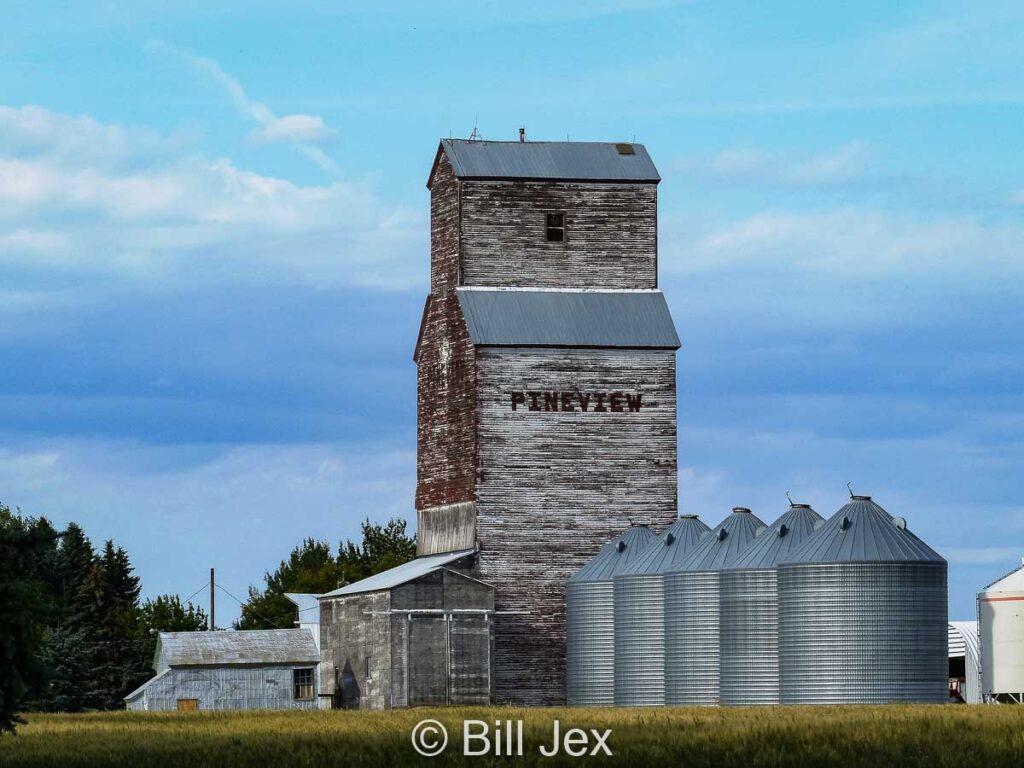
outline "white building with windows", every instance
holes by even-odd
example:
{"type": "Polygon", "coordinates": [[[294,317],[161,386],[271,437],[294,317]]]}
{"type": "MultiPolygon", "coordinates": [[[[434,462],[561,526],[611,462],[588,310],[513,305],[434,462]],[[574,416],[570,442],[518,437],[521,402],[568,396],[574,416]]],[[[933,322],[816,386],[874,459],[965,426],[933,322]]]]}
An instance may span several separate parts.
{"type": "Polygon", "coordinates": [[[256,709],[314,709],[317,705],[316,667],[319,662],[319,652],[312,632],[306,628],[291,629],[197,632],[168,632],[159,634],[153,665],[157,675],[125,698],[127,709],[138,711],[174,710],[184,711],[256,709]]]}

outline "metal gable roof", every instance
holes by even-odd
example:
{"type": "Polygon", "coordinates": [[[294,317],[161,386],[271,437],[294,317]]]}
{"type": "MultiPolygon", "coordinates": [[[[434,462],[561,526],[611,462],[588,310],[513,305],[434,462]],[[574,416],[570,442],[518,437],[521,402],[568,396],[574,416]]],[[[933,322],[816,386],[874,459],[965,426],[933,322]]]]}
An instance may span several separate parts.
{"type": "Polygon", "coordinates": [[[348,585],[320,595],[320,599],[390,589],[432,572],[442,567],[467,557],[475,553],[475,548],[453,552],[419,557],[403,564],[348,585]]]}
{"type": "Polygon", "coordinates": [[[472,342],[478,346],[532,346],[679,349],[680,342],[663,294],[659,291],[554,291],[459,288],[457,294],[472,342]]]}
{"type": "Polygon", "coordinates": [[[589,561],[569,579],[569,583],[594,582],[611,581],[617,573],[623,572],[647,547],[657,540],[657,536],[645,525],[631,525],[623,534],[616,539],[604,545],[597,555],[589,561]]]}
{"type": "Polygon", "coordinates": [[[785,513],[759,533],[749,545],[738,552],[736,556],[726,562],[726,567],[732,569],[767,569],[772,568],[790,553],[798,548],[824,519],[808,505],[793,504],[785,513]]]}
{"type": "Polygon", "coordinates": [[[803,564],[849,562],[919,562],[946,563],[943,558],[905,527],[905,521],[895,518],[866,496],[855,496],[806,539],[802,546],[787,555],[779,564],[803,564]]]}
{"type": "Polygon", "coordinates": [[[683,515],[665,530],[657,542],[644,549],[639,558],[625,569],[624,574],[657,574],[672,571],[711,529],[695,515],[683,515]]]}
{"type": "Polygon", "coordinates": [[[983,591],[1019,591],[1024,590],[1024,559],[1022,559],[1022,564],[1013,570],[985,586],[983,591]]]}
{"type": "Polygon", "coordinates": [[[155,666],[159,671],[167,667],[206,665],[248,665],[294,663],[315,663],[319,661],[319,654],[309,628],[293,629],[221,631],[207,632],[159,632],[155,666]]]}
{"type": "Polygon", "coordinates": [[[441,145],[457,177],[463,179],[522,179],[657,183],[660,177],[645,147],[634,143],[586,142],[532,142],[473,141],[457,139],[441,139],[441,145]]]}
{"type": "Polygon", "coordinates": [[[702,537],[694,549],[672,571],[708,571],[721,570],[727,561],[734,557],[765,527],[764,523],[746,508],[737,507],[717,526],[706,536],[702,537]]]}

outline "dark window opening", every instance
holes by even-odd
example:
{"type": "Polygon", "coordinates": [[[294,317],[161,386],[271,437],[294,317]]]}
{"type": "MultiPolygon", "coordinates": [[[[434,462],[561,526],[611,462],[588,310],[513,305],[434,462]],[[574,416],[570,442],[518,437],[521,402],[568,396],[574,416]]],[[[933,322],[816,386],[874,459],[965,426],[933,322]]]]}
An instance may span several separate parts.
{"type": "Polygon", "coordinates": [[[566,240],[565,213],[548,213],[546,216],[546,240],[549,242],[562,242],[566,240]]]}
{"type": "Polygon", "coordinates": [[[293,669],[294,698],[297,700],[308,700],[313,699],[313,669],[293,669]]]}
{"type": "Polygon", "coordinates": [[[368,679],[371,674],[371,657],[367,655],[364,659],[364,678],[368,679]]]}

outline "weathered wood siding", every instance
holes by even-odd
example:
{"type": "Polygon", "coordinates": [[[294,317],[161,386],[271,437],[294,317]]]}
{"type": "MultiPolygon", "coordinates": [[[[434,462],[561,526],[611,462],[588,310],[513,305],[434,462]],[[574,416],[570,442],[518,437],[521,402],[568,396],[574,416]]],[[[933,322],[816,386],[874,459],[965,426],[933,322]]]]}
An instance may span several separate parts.
{"type": "Polygon", "coordinates": [[[471,549],[476,547],[476,515],[475,504],[470,501],[417,510],[417,556],[471,549]]]}
{"type": "Polygon", "coordinates": [[[442,570],[393,589],[392,605],[396,612],[392,615],[394,706],[408,706],[489,704],[491,688],[491,656],[493,617],[459,612],[465,610],[494,611],[495,591],[489,586],[450,570],[442,570]],[[407,614],[405,610],[425,610],[422,614],[407,614]],[[440,615],[428,612],[440,609],[451,613],[440,615]]]}
{"type": "Polygon", "coordinates": [[[417,510],[473,500],[475,465],[475,408],[474,351],[455,293],[458,271],[458,183],[446,158],[442,157],[432,188],[431,207],[431,294],[421,329],[416,359],[418,391],[417,426],[418,454],[416,504],[417,510]]]}
{"type": "Polygon", "coordinates": [[[648,289],[657,287],[657,187],[653,184],[627,183],[555,183],[512,181],[468,181],[461,182],[461,285],[498,287],[513,286],[588,288],[648,289]],[[546,242],[546,213],[566,212],[566,241],[546,242]]]}
{"type": "Polygon", "coordinates": [[[321,641],[320,690],[326,694],[339,695],[340,678],[348,666],[353,675],[358,693],[358,707],[365,709],[382,709],[391,707],[391,622],[387,612],[390,606],[390,592],[382,591],[321,600],[321,641]],[[370,675],[366,675],[368,657],[370,675]]]}
{"type": "MultiPolygon", "coordinates": [[[[173,668],[151,682],[141,694],[126,705],[130,711],[176,711],[178,699],[196,699],[200,711],[263,709],[314,709],[317,705],[316,698],[298,700],[294,699],[293,669],[314,669],[314,664],[266,665],[183,667],[173,668]]],[[[314,692],[316,687],[316,677],[314,673],[314,692]]]]}
{"type": "Polygon", "coordinates": [[[565,585],[567,578],[634,520],[660,530],[675,520],[677,507],[677,470],[675,356],[672,351],[515,349],[478,349],[477,374],[479,389],[479,477],[477,492],[478,577],[496,587],[498,610],[526,613],[498,616],[495,637],[495,701],[529,704],[557,704],[565,701],[565,585]],[[578,405],[563,411],[561,393],[614,392],[641,393],[642,406],[639,412],[581,411],[578,405]],[[511,408],[511,391],[559,392],[557,410],[511,408]]]}

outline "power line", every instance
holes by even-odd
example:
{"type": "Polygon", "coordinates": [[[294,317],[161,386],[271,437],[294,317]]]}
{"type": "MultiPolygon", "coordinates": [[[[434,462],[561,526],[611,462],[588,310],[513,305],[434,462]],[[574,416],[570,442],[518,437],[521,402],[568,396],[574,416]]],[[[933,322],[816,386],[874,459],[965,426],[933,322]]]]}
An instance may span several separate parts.
{"type": "MultiPolygon", "coordinates": [[[[219,584],[215,583],[215,586],[237,602],[243,610],[247,607],[247,603],[243,602],[219,584]]],[[[253,615],[267,623],[273,625],[275,622],[258,613],[250,606],[248,606],[253,615]]]]}

